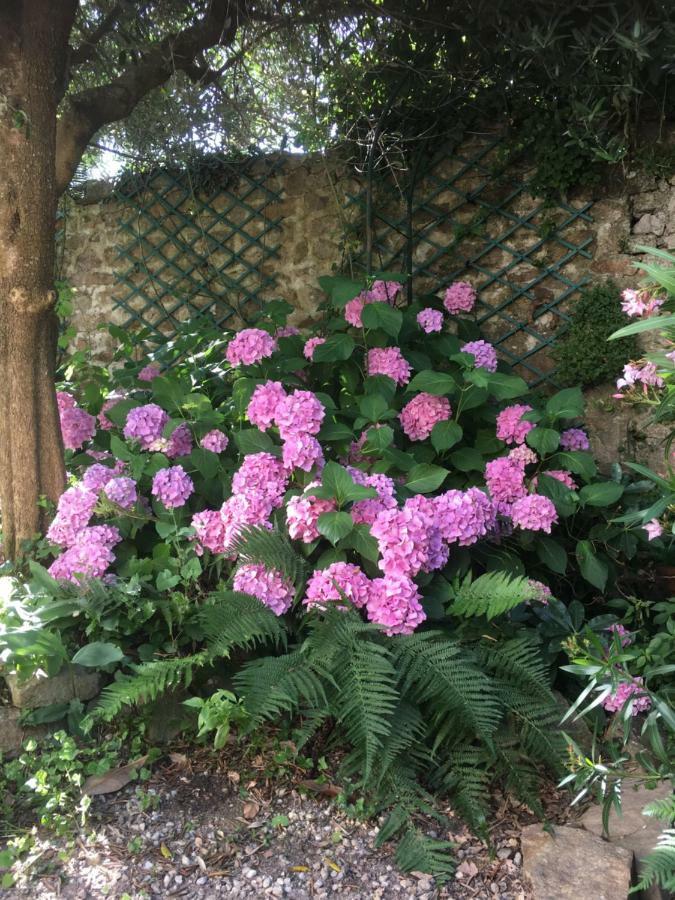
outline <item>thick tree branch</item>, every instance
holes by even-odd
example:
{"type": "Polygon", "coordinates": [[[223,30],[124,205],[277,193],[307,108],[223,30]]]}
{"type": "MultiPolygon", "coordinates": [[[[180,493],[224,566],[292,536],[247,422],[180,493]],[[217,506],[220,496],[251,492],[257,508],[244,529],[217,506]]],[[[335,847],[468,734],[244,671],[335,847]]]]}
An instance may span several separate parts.
{"type": "Polygon", "coordinates": [[[67,187],[87,145],[95,133],[106,124],[120,120],[129,115],[142,98],[168,80],[175,71],[194,71],[194,60],[203,50],[217,45],[226,46],[234,41],[238,28],[247,18],[247,14],[236,0],[212,0],[207,13],[201,21],[179,33],[170,35],[153,47],[141,53],[138,61],[113,81],[100,87],[83,90],[69,99],[57,125],[56,177],[58,192],[63,192],[67,187]]]}
{"type": "Polygon", "coordinates": [[[89,35],[85,35],[80,45],[76,48],[72,48],[70,52],[69,65],[72,68],[90,60],[94,55],[96,51],[96,47],[100,42],[115,26],[120,15],[124,8],[124,3],[117,1],[103,18],[96,29],[93,30],[89,35]]]}

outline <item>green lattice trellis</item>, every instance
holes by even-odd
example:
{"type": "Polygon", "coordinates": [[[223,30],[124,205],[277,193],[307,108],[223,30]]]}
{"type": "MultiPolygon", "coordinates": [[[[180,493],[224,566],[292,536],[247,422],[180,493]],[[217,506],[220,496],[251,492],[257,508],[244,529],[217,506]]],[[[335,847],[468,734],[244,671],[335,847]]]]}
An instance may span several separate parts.
{"type": "Polygon", "coordinates": [[[155,340],[163,340],[173,332],[177,323],[198,314],[209,313],[221,327],[229,320],[247,322],[260,307],[262,294],[276,282],[266,263],[278,254],[279,217],[271,214],[270,206],[281,198],[272,185],[280,163],[279,158],[262,156],[241,161],[216,160],[206,178],[202,167],[198,180],[189,170],[175,171],[163,170],[141,178],[126,179],[117,186],[116,197],[124,203],[119,229],[126,240],[119,248],[115,305],[122,314],[124,327],[146,328],[155,340]]]}
{"type": "MultiPolygon", "coordinates": [[[[415,293],[437,289],[466,276],[480,292],[476,319],[503,357],[534,386],[556,383],[556,368],[549,349],[567,329],[570,302],[588,280],[579,262],[592,258],[588,248],[594,237],[589,231],[591,202],[574,206],[563,202],[554,207],[535,202],[528,193],[527,179],[500,160],[500,140],[478,140],[463,153],[448,148],[425,162],[423,171],[408,173],[408,185],[392,178],[375,178],[371,202],[371,263],[374,269],[409,271],[415,293]]],[[[368,189],[367,185],[348,197],[348,205],[356,207],[364,218],[368,215],[368,189]]],[[[358,262],[367,269],[366,249],[358,262]]]]}

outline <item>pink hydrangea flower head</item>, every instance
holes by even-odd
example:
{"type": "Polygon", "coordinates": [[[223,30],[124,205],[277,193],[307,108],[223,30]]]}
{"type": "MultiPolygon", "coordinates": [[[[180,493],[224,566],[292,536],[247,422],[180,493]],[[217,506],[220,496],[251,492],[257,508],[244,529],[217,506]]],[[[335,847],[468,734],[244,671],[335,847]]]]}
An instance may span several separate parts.
{"type": "Polygon", "coordinates": [[[403,430],[410,440],[415,441],[426,440],[430,435],[434,426],[439,422],[449,420],[452,413],[451,407],[447,398],[423,392],[418,394],[403,407],[399,416],[403,430]]]}
{"type": "Polygon", "coordinates": [[[311,487],[317,487],[319,483],[314,483],[308,486],[304,495],[295,496],[289,499],[286,505],[286,512],[288,532],[291,539],[309,543],[319,538],[320,534],[317,528],[318,517],[326,512],[330,512],[336,510],[336,504],[334,500],[314,497],[311,493],[311,487]]]}
{"type": "Polygon", "coordinates": [[[654,297],[646,290],[638,291],[631,289],[626,289],[621,293],[622,299],[621,305],[623,312],[632,317],[651,316],[664,304],[666,298],[654,297]]]}
{"type": "Polygon", "coordinates": [[[287,488],[287,473],[281,460],[267,452],[261,452],[246,455],[232,480],[232,494],[240,494],[248,497],[256,495],[269,504],[269,511],[282,505],[284,494],[287,488]]]}
{"type": "Polygon", "coordinates": [[[287,612],[293,601],[295,590],[293,584],[280,571],[273,569],[268,569],[262,564],[253,563],[240,566],[235,574],[233,582],[234,590],[254,596],[268,607],[278,616],[287,612]]]}
{"type": "Polygon", "coordinates": [[[534,450],[524,444],[519,444],[508,452],[507,457],[511,460],[525,466],[536,463],[538,461],[538,457],[534,450]]]}
{"type": "Polygon", "coordinates": [[[88,468],[84,473],[82,479],[82,484],[89,490],[98,494],[110,480],[114,477],[115,473],[111,467],[99,463],[95,463],[88,468]]]}
{"type": "Polygon", "coordinates": [[[402,507],[386,509],[379,513],[371,527],[371,534],[377,539],[380,558],[378,566],[387,576],[400,574],[412,577],[421,571],[430,571],[443,566],[447,560],[447,548],[443,547],[440,529],[436,525],[432,501],[422,496],[416,496],[406,501],[402,507]]]}
{"type": "Polygon", "coordinates": [[[529,494],[516,500],[511,507],[510,514],[513,525],[525,530],[551,532],[552,525],[558,521],[557,513],[553,502],[545,496],[536,494],[529,494]]]}
{"type": "Polygon", "coordinates": [[[276,331],[275,336],[278,340],[280,338],[287,337],[296,336],[300,334],[300,330],[296,326],[290,325],[284,325],[286,326],[279,327],[276,331]]]}
{"type": "Polygon", "coordinates": [[[488,496],[478,488],[473,487],[465,491],[450,490],[432,499],[435,512],[435,520],[439,528],[443,540],[448,543],[457,543],[461,546],[470,546],[486,535],[494,527],[495,513],[493,504],[488,496]]]}
{"type": "Polygon", "coordinates": [[[63,553],[55,559],[49,569],[49,573],[58,580],[65,580],[78,584],[92,578],[101,578],[115,558],[111,548],[122,539],[118,529],[111,526],[104,525],[82,528],[73,544],[63,553]]]}
{"type": "Polygon", "coordinates": [[[150,382],[161,375],[161,367],[156,363],[150,363],[142,368],[138,374],[138,381],[150,382]]]}
{"type": "Polygon", "coordinates": [[[131,477],[121,476],[109,480],[104,487],[104,493],[110,501],[125,509],[129,509],[133,508],[137,501],[138,496],[136,483],[131,477]]]}
{"type": "Polygon", "coordinates": [[[483,340],[478,340],[463,344],[460,348],[461,351],[471,354],[474,358],[474,363],[475,367],[483,368],[492,373],[496,371],[498,362],[496,351],[493,345],[483,340]]]}
{"type": "Polygon", "coordinates": [[[124,437],[130,440],[136,440],[143,449],[148,450],[162,435],[163,430],[169,419],[168,414],[157,404],[151,403],[134,408],[129,411],[123,431],[124,437]]]}
{"type": "Polygon", "coordinates": [[[644,529],[647,533],[648,541],[651,541],[659,537],[663,534],[663,527],[657,518],[654,518],[644,525],[644,529]]]}
{"type": "Polygon", "coordinates": [[[521,498],[527,493],[524,477],[524,466],[522,462],[505,457],[499,457],[486,463],[485,472],[485,478],[492,500],[501,505],[508,505],[521,498]]]}
{"type": "Polygon", "coordinates": [[[402,289],[401,283],[394,281],[375,280],[368,292],[370,299],[376,302],[386,302],[392,305],[395,301],[397,296],[402,289]]]}
{"type": "MultiPolygon", "coordinates": [[[[578,486],[570,472],[566,470],[546,470],[541,473],[558,481],[563,484],[571,490],[577,490],[578,486]]],[[[536,489],[538,479],[535,477],[532,481],[532,485],[533,489],[536,489]]]]}
{"type": "Polygon", "coordinates": [[[247,408],[247,416],[250,422],[261,430],[266,431],[276,420],[276,409],[286,397],[286,392],[281,382],[275,381],[269,381],[264,384],[256,386],[247,408]]]}
{"type": "Polygon", "coordinates": [[[174,459],[182,456],[186,456],[191,453],[193,444],[190,429],[187,423],[183,422],[174,429],[167,441],[165,452],[170,459],[174,459]]]}
{"type": "Polygon", "coordinates": [[[222,431],[218,429],[213,429],[204,435],[200,442],[201,448],[217,454],[223,453],[229,444],[229,440],[226,434],[222,431]]]}
{"type": "Polygon", "coordinates": [[[359,609],[367,604],[371,585],[371,581],[360,568],[359,566],[343,562],[337,562],[321,570],[315,570],[308,582],[303,604],[310,608],[324,609],[327,602],[335,603],[347,606],[349,602],[359,609]]]}
{"type": "Polygon", "coordinates": [[[351,512],[352,518],[356,524],[365,524],[372,525],[379,513],[385,510],[395,508],[397,504],[395,493],[395,484],[392,478],[384,474],[377,473],[368,475],[360,470],[350,467],[349,471],[356,483],[366,487],[374,488],[377,492],[377,498],[369,498],[355,502],[352,507],[351,512]]]}
{"type": "Polygon", "coordinates": [[[477,295],[473,286],[467,282],[456,281],[446,289],[444,299],[444,305],[447,311],[453,315],[463,312],[471,312],[475,304],[477,295]]]}
{"type": "Polygon", "coordinates": [[[432,333],[442,331],[443,323],[443,313],[432,308],[426,308],[417,314],[416,321],[425,333],[432,333]]]}
{"type": "Polygon", "coordinates": [[[361,318],[363,309],[366,303],[370,301],[364,291],[347,302],[344,309],[344,315],[346,322],[354,327],[360,328],[363,327],[362,318],[361,318]]]}
{"type": "Polygon", "coordinates": [[[270,507],[269,501],[259,494],[253,493],[247,496],[241,495],[233,495],[224,502],[219,513],[223,524],[222,543],[222,552],[229,552],[234,542],[243,528],[250,526],[255,526],[269,528],[273,527],[269,521],[270,507]]]}
{"type": "Polygon", "coordinates": [[[367,614],[369,621],[381,625],[387,635],[410,634],[427,618],[421,605],[421,596],[413,579],[401,574],[374,579],[371,583],[367,604],[367,614]]]}
{"type": "Polygon", "coordinates": [[[56,391],[57,406],[60,413],[67,409],[72,409],[76,407],[77,403],[74,397],[70,393],[62,391],[56,391]]]}
{"type": "Polygon", "coordinates": [[[252,328],[246,328],[239,332],[230,342],[226,351],[226,357],[231,366],[235,367],[242,364],[247,365],[255,364],[266,358],[271,357],[277,348],[277,342],[271,335],[262,329],[252,328]]]}
{"type": "Polygon", "coordinates": [[[79,533],[87,527],[92,516],[97,502],[97,493],[87,488],[83,485],[76,485],[67,489],[61,496],[58,501],[56,514],[47,531],[48,540],[63,547],[68,547],[74,544],[79,533]]]}
{"type": "Polygon", "coordinates": [[[528,579],[528,586],[537,593],[533,600],[547,606],[553,598],[552,592],[549,587],[542,582],[532,579],[528,579]]]}
{"type": "Polygon", "coordinates": [[[313,435],[305,434],[293,434],[284,441],[282,449],[282,456],[284,468],[289,472],[297,468],[310,473],[314,469],[319,471],[323,469],[325,461],[320,443],[313,435]]]}
{"type": "Polygon", "coordinates": [[[590,449],[590,442],[587,434],[585,430],[580,428],[571,428],[562,432],[560,438],[560,445],[561,449],[567,451],[586,450],[590,449]]]}
{"type": "Polygon", "coordinates": [[[308,339],[305,344],[303,350],[303,354],[307,360],[313,360],[313,357],[315,349],[326,342],[325,338],[316,336],[308,339]]]}
{"type": "Polygon", "coordinates": [[[285,440],[295,435],[306,434],[316,435],[319,431],[325,415],[325,408],[313,392],[304,390],[294,390],[291,394],[286,396],[279,404],[276,411],[276,422],[281,438],[285,440]]]}
{"type": "Polygon", "coordinates": [[[411,368],[398,347],[389,347],[387,348],[374,348],[368,351],[367,358],[367,375],[372,376],[380,374],[388,376],[399,385],[407,384],[410,380],[411,368]]]}
{"type": "Polygon", "coordinates": [[[633,678],[632,682],[621,682],[614,693],[609,694],[605,699],[602,704],[605,710],[614,713],[620,711],[630,698],[632,701],[632,716],[636,716],[641,712],[645,712],[651,708],[651,698],[644,694],[643,678],[633,678]]]}
{"type": "Polygon", "coordinates": [[[77,405],[68,405],[59,410],[61,430],[65,449],[77,450],[87,441],[93,438],[96,430],[96,418],[77,405]]]}
{"type": "Polygon", "coordinates": [[[508,444],[522,444],[525,440],[527,434],[535,427],[534,423],[527,421],[522,418],[525,414],[532,411],[532,407],[527,404],[516,404],[507,407],[498,414],[496,422],[497,425],[496,434],[499,439],[504,441],[508,444]]]}
{"type": "Polygon", "coordinates": [[[194,484],[181,465],[177,465],[161,469],[154,475],[151,492],[167,509],[179,508],[185,504],[194,491],[194,484]]]}
{"type": "Polygon", "coordinates": [[[190,522],[196,533],[196,544],[195,549],[198,555],[202,555],[204,548],[215,554],[224,553],[226,549],[225,544],[225,524],[219,510],[207,510],[194,514],[190,522]]]}

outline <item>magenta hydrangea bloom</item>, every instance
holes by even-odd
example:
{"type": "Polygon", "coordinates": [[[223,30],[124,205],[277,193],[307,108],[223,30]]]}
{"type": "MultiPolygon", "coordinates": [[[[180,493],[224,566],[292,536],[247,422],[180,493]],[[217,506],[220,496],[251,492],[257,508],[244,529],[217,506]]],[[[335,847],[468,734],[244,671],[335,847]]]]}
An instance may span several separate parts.
{"type": "Polygon", "coordinates": [[[247,417],[253,425],[264,431],[276,422],[276,409],[286,397],[286,392],[281,382],[275,381],[269,381],[264,384],[257,386],[254,391],[247,407],[247,417]]]}
{"type": "Polygon", "coordinates": [[[219,510],[205,510],[196,514],[192,517],[191,524],[196,533],[196,544],[195,549],[198,555],[202,555],[204,548],[215,554],[225,553],[226,549],[226,525],[219,510]]]}
{"type": "MultiPolygon", "coordinates": [[[[83,485],[76,485],[67,489],[59,498],[56,514],[47,531],[47,539],[63,547],[72,546],[75,542],[78,534],[88,525],[94,511],[97,501],[97,492],[90,490],[83,485]]],[[[109,478],[112,473],[108,468],[109,478]]]]}
{"type": "Polygon", "coordinates": [[[392,348],[374,348],[368,351],[367,358],[367,375],[372,376],[380,374],[388,376],[399,385],[403,385],[409,383],[411,372],[411,367],[397,346],[392,348]]]}
{"type": "Polygon", "coordinates": [[[493,345],[483,340],[478,340],[463,344],[460,348],[461,351],[471,354],[474,358],[474,363],[476,367],[483,368],[492,373],[496,371],[498,362],[496,351],[493,345]]]}
{"type": "Polygon", "coordinates": [[[93,439],[96,429],[96,418],[74,403],[65,405],[62,400],[59,409],[60,422],[64,445],[66,449],[77,450],[87,441],[93,439]]]}
{"type": "Polygon", "coordinates": [[[263,359],[271,356],[277,348],[277,341],[264,330],[255,328],[246,328],[239,332],[230,342],[226,351],[226,357],[231,366],[235,367],[241,364],[248,365],[256,364],[263,359]]]}
{"type": "Polygon", "coordinates": [[[446,290],[443,303],[448,312],[453,315],[462,312],[471,312],[475,304],[477,295],[473,286],[467,282],[458,281],[449,286],[446,290]]]}
{"type": "Polygon", "coordinates": [[[421,596],[417,587],[412,579],[404,575],[388,575],[387,577],[374,579],[371,583],[367,604],[367,614],[369,621],[382,626],[387,635],[410,634],[427,618],[421,604],[421,596]]]}
{"type": "Polygon", "coordinates": [[[348,605],[345,601],[349,601],[357,608],[364,607],[368,601],[371,584],[371,580],[364,573],[359,566],[343,562],[337,562],[321,570],[315,570],[308,582],[303,604],[310,608],[324,609],[326,602],[348,605]]]}
{"type": "Polygon", "coordinates": [[[136,482],[131,478],[124,476],[109,479],[103,489],[104,493],[110,501],[125,509],[131,509],[135,504],[138,498],[136,482]]]}
{"type": "Polygon", "coordinates": [[[368,292],[369,297],[374,301],[379,302],[387,302],[393,305],[397,296],[402,288],[401,282],[391,281],[375,280],[368,292]]]}
{"type": "MultiPolygon", "coordinates": [[[[562,483],[571,490],[577,490],[578,486],[570,472],[566,470],[546,470],[541,473],[562,483]]],[[[538,479],[536,477],[532,479],[532,487],[536,489],[538,479]]]]}
{"type": "Polygon", "coordinates": [[[447,548],[443,547],[440,530],[436,524],[432,500],[419,495],[406,501],[402,507],[387,509],[379,513],[371,527],[371,534],[377,539],[380,558],[378,566],[387,575],[406,575],[412,577],[422,571],[428,572],[443,566],[447,560],[447,548]]]}
{"type": "Polygon", "coordinates": [[[161,374],[161,367],[156,363],[150,363],[142,368],[138,374],[138,381],[150,382],[161,374]]]}
{"type": "Polygon", "coordinates": [[[381,511],[395,508],[397,504],[395,493],[395,484],[392,478],[384,474],[376,473],[369,475],[356,468],[349,467],[349,472],[356,483],[366,487],[371,487],[377,491],[377,497],[356,501],[353,505],[351,511],[352,518],[356,524],[367,524],[371,526],[381,511]]]}
{"type": "Polygon", "coordinates": [[[293,434],[285,440],[282,449],[283,464],[286,470],[290,472],[297,468],[310,473],[313,469],[321,470],[325,462],[322,449],[319,442],[314,436],[306,434],[293,434]]]}
{"type": "Polygon", "coordinates": [[[586,450],[590,449],[590,442],[586,431],[580,428],[571,428],[562,432],[560,438],[560,445],[561,449],[567,451],[586,450]]]}
{"type": "Polygon", "coordinates": [[[234,577],[233,584],[234,590],[254,596],[268,607],[277,615],[281,615],[289,610],[295,594],[294,584],[279,571],[274,569],[267,569],[263,564],[246,564],[239,567],[234,577]]]}
{"type": "Polygon", "coordinates": [[[486,535],[495,525],[495,512],[493,504],[488,496],[478,488],[472,487],[465,491],[450,490],[432,499],[435,513],[435,521],[439,528],[443,540],[448,543],[457,543],[461,546],[470,546],[486,535]]]}
{"type": "Polygon", "coordinates": [[[632,642],[632,634],[620,623],[615,623],[609,626],[605,629],[612,634],[617,636],[622,647],[629,646],[632,642]]]}
{"type": "Polygon", "coordinates": [[[61,412],[67,409],[72,409],[76,407],[77,403],[74,397],[67,392],[61,391],[57,391],[56,394],[57,405],[59,412],[61,412]]]}
{"type": "Polygon", "coordinates": [[[326,339],[322,337],[312,337],[306,341],[303,350],[303,355],[309,360],[313,360],[314,350],[319,346],[325,343],[326,339]]]}
{"type": "Polygon", "coordinates": [[[659,537],[663,534],[663,527],[657,518],[654,518],[643,526],[644,529],[647,533],[647,539],[651,541],[659,537]]]}
{"type": "Polygon", "coordinates": [[[200,442],[200,447],[220,455],[227,447],[229,443],[229,440],[226,434],[222,431],[218,429],[213,429],[204,435],[200,442]]]}
{"type": "Polygon", "coordinates": [[[346,322],[354,327],[361,328],[363,324],[361,318],[363,309],[367,302],[375,302],[368,297],[367,292],[361,292],[358,296],[353,298],[346,303],[344,311],[344,315],[346,322]]]}
{"type": "Polygon", "coordinates": [[[223,552],[229,552],[233,543],[243,528],[250,526],[255,526],[269,528],[273,527],[269,521],[270,509],[270,503],[268,499],[255,491],[247,495],[235,494],[224,502],[220,510],[220,515],[224,526],[223,539],[223,552]]]}
{"type": "Polygon", "coordinates": [[[631,289],[626,289],[621,293],[622,299],[621,305],[623,312],[632,317],[651,316],[665,303],[665,298],[654,297],[646,290],[638,291],[631,289]]]}
{"type": "Polygon", "coordinates": [[[304,390],[294,390],[291,394],[284,397],[277,407],[275,420],[281,437],[284,441],[293,435],[306,434],[316,435],[319,431],[325,415],[325,408],[313,392],[304,390]]]}
{"type": "Polygon", "coordinates": [[[504,441],[508,444],[522,444],[525,440],[527,434],[535,427],[534,423],[527,421],[522,418],[525,414],[532,411],[532,407],[527,404],[516,404],[507,407],[497,416],[496,425],[497,423],[496,434],[499,439],[504,441]]]}
{"type": "Polygon", "coordinates": [[[514,526],[527,530],[551,532],[552,525],[558,521],[558,516],[553,502],[545,496],[536,494],[529,494],[516,500],[511,507],[510,516],[514,526]]]}
{"type": "Polygon", "coordinates": [[[104,487],[116,474],[113,468],[99,463],[95,463],[86,470],[82,478],[82,483],[90,492],[99,493],[104,487]]]}
{"type": "Polygon", "coordinates": [[[151,403],[134,408],[129,411],[123,431],[124,437],[130,440],[136,440],[143,449],[148,450],[162,435],[163,430],[169,419],[168,414],[157,404],[151,403]]]}
{"type": "Polygon", "coordinates": [[[441,332],[443,325],[443,313],[437,310],[430,308],[426,308],[417,314],[416,319],[419,325],[425,333],[441,332]]]}
{"type": "Polygon", "coordinates": [[[193,444],[192,437],[188,424],[183,422],[174,429],[167,441],[165,452],[170,459],[174,459],[182,456],[186,456],[191,453],[193,444]]]}
{"type": "Polygon", "coordinates": [[[321,536],[317,528],[317,523],[319,516],[326,512],[330,512],[336,510],[336,503],[333,499],[313,497],[310,488],[319,486],[316,482],[309,485],[304,495],[291,497],[286,504],[286,514],[288,531],[291,538],[295,540],[300,540],[305,543],[310,543],[321,536]]]}
{"type": "Polygon", "coordinates": [[[179,508],[185,504],[194,491],[194,484],[181,465],[177,465],[161,469],[154,475],[151,492],[167,509],[179,508]]]}
{"type": "Polygon", "coordinates": [[[79,532],[75,541],[66,551],[56,558],[48,570],[51,576],[59,580],[66,580],[78,584],[92,578],[101,578],[115,558],[111,548],[122,539],[118,529],[112,526],[102,525],[84,528],[79,532]]]}
{"type": "Polygon", "coordinates": [[[418,394],[403,407],[399,416],[403,430],[410,440],[415,441],[425,440],[429,437],[434,426],[439,422],[449,420],[452,414],[451,406],[447,398],[423,392],[418,394]]]}
{"type": "Polygon", "coordinates": [[[287,473],[280,459],[267,452],[261,452],[246,455],[232,480],[232,493],[247,496],[256,495],[269,504],[269,513],[273,509],[281,506],[284,494],[287,488],[287,473]]]}
{"type": "Polygon", "coordinates": [[[500,457],[486,462],[485,473],[485,479],[492,499],[499,504],[502,512],[505,506],[514,502],[526,494],[524,466],[522,462],[505,457],[500,457]]]}
{"type": "Polygon", "coordinates": [[[644,694],[644,684],[642,678],[636,677],[630,682],[621,682],[614,693],[609,694],[604,700],[602,704],[605,710],[614,713],[620,711],[630,698],[632,701],[632,716],[636,716],[641,712],[648,711],[651,707],[651,698],[644,694]]]}

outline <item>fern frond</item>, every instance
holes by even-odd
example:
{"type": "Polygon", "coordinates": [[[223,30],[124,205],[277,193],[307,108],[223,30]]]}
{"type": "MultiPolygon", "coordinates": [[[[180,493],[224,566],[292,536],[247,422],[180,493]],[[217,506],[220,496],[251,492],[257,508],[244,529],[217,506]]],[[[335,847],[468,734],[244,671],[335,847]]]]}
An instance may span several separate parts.
{"type": "Polygon", "coordinates": [[[489,806],[490,794],[489,788],[493,775],[488,771],[489,757],[484,748],[466,745],[449,753],[438,771],[434,780],[435,785],[442,788],[450,794],[452,804],[480,836],[486,836],[486,820],[489,806]]]}
{"type": "Polygon", "coordinates": [[[551,678],[549,669],[542,654],[540,639],[535,635],[526,635],[498,643],[484,641],[477,646],[476,655],[483,668],[493,673],[509,684],[519,688],[524,692],[555,704],[549,687],[551,678]]]}
{"type": "Polygon", "coordinates": [[[167,690],[180,684],[187,688],[191,682],[194,670],[209,663],[209,655],[203,652],[189,657],[153,661],[131,667],[134,674],[121,676],[103,689],[93,713],[94,718],[109,721],[119,714],[125,706],[142,705],[153,701],[167,690]]]}
{"type": "Polygon", "coordinates": [[[425,835],[417,829],[409,828],[400,842],[396,851],[396,860],[402,871],[420,871],[432,874],[440,885],[448,880],[454,871],[455,865],[452,856],[448,853],[454,846],[451,842],[435,840],[425,835]]]}
{"type": "Polygon", "coordinates": [[[307,570],[307,565],[304,559],[297,554],[287,537],[277,530],[270,530],[257,526],[250,526],[241,530],[233,544],[233,552],[237,554],[241,562],[261,564],[270,569],[275,569],[281,572],[297,587],[304,580],[307,570]]]}
{"type": "Polygon", "coordinates": [[[547,700],[534,697],[507,682],[502,682],[500,686],[500,697],[514,720],[513,724],[522,752],[531,758],[535,759],[548,766],[556,767],[556,762],[560,767],[565,751],[565,741],[562,732],[559,728],[560,710],[554,699],[547,700]]]}
{"type": "Polygon", "coordinates": [[[675,891],[675,829],[666,829],[660,836],[656,847],[645,857],[641,861],[641,876],[639,882],[631,889],[631,893],[646,890],[652,885],[657,884],[666,891],[675,891]]]}
{"type": "Polygon", "coordinates": [[[390,726],[390,733],[384,742],[378,762],[378,786],[398,758],[411,754],[413,747],[422,741],[425,730],[425,724],[421,713],[419,709],[402,699],[393,714],[390,726]]]}
{"type": "Polygon", "coordinates": [[[250,650],[259,645],[270,643],[278,647],[286,645],[286,630],[281,619],[276,615],[258,599],[247,594],[231,591],[222,591],[210,595],[208,602],[201,607],[198,617],[206,639],[208,652],[214,657],[227,657],[231,649],[236,648],[250,650]]]}
{"type": "Polygon", "coordinates": [[[299,650],[277,657],[265,657],[247,662],[234,677],[234,684],[254,725],[264,720],[277,719],[284,713],[295,713],[302,704],[318,710],[324,709],[328,704],[322,678],[329,677],[303,651],[299,650]]]}
{"type": "Polygon", "coordinates": [[[471,574],[467,575],[454,599],[450,612],[455,615],[465,617],[485,616],[490,620],[529,600],[536,598],[536,591],[525,577],[512,575],[506,572],[499,571],[486,573],[473,580],[471,574]]]}
{"type": "Polygon", "coordinates": [[[506,791],[528,806],[533,813],[542,819],[545,817],[540,798],[543,781],[540,774],[525,755],[520,752],[519,737],[515,732],[505,738],[501,736],[496,749],[496,775],[502,778],[506,791]]]}
{"type": "Polygon", "coordinates": [[[655,800],[647,804],[643,810],[643,814],[669,823],[675,823],[675,794],[671,794],[666,797],[655,800]]]}

